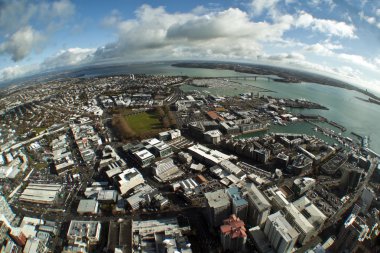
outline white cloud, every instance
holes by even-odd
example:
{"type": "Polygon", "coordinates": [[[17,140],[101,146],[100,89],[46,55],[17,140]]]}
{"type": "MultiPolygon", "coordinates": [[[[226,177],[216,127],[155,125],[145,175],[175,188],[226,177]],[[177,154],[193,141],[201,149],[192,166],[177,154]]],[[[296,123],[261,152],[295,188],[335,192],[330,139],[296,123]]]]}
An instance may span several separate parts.
{"type": "Polygon", "coordinates": [[[355,29],[354,25],[345,23],[346,22],[340,22],[335,20],[325,19],[321,19],[313,17],[312,15],[304,11],[300,11],[297,18],[295,22],[296,27],[306,28],[310,28],[314,31],[318,31],[319,32],[324,33],[330,36],[335,36],[345,38],[358,38],[355,34],[355,29]]]}
{"type": "Polygon", "coordinates": [[[66,67],[75,66],[83,64],[90,63],[93,58],[93,54],[96,49],[86,48],[70,48],[68,49],[59,51],[58,53],[53,56],[47,58],[40,64],[18,65],[19,64],[1,69],[0,70],[0,81],[12,79],[28,74],[49,70],[61,67],[66,67]]]}
{"type": "Polygon", "coordinates": [[[375,12],[377,16],[379,16],[380,18],[380,8],[376,9],[376,12],[375,12]]]}
{"type": "Polygon", "coordinates": [[[336,56],[343,60],[350,63],[357,65],[359,65],[372,70],[376,70],[379,71],[379,70],[374,63],[368,60],[362,56],[361,55],[349,54],[345,53],[341,53],[336,56]]]}
{"type": "Polygon", "coordinates": [[[55,31],[60,28],[62,24],[66,22],[68,17],[74,14],[75,10],[75,6],[68,0],[62,0],[49,2],[41,1],[14,0],[10,1],[0,1],[0,55],[5,53],[11,56],[12,60],[17,61],[21,60],[32,52],[43,48],[41,42],[50,36],[50,32],[55,31]]]}
{"type": "Polygon", "coordinates": [[[111,14],[102,19],[102,25],[103,25],[107,27],[113,27],[118,25],[122,20],[121,14],[119,10],[113,9],[115,10],[112,10],[111,14]]]}
{"type": "Polygon", "coordinates": [[[96,50],[97,49],[79,48],[68,48],[70,49],[62,50],[54,56],[49,58],[45,59],[41,65],[41,68],[46,69],[50,69],[60,67],[77,65],[81,64],[88,63],[92,60],[93,54],[96,50]]]}
{"type": "Polygon", "coordinates": [[[366,21],[367,23],[372,24],[372,25],[376,23],[376,18],[374,17],[366,16],[363,11],[359,13],[359,15],[361,19],[366,21]]]}
{"type": "Polygon", "coordinates": [[[319,43],[315,43],[317,44],[310,45],[305,47],[305,50],[311,52],[312,52],[320,56],[330,56],[334,54],[333,51],[324,45],[319,43]]]}
{"type": "Polygon", "coordinates": [[[40,46],[40,44],[44,41],[44,37],[40,33],[29,26],[27,26],[20,29],[9,37],[6,41],[0,44],[0,54],[5,53],[11,55],[12,61],[18,61],[24,58],[33,51],[40,46]]]}
{"type": "Polygon", "coordinates": [[[229,57],[236,59],[255,59],[262,50],[261,43],[282,41],[283,33],[290,29],[294,20],[291,15],[278,16],[273,22],[255,22],[251,20],[248,13],[236,8],[231,8],[221,11],[213,11],[206,14],[186,13],[168,13],[163,7],[153,8],[147,5],[143,5],[136,12],[136,18],[118,21],[114,17],[112,21],[118,30],[118,40],[98,49],[95,55],[96,59],[105,59],[121,57],[127,57],[131,59],[147,57],[151,59],[161,58],[168,59],[180,57],[187,58],[206,57],[227,59],[229,57]]]}
{"type": "Polygon", "coordinates": [[[51,6],[52,11],[51,15],[55,16],[66,17],[73,15],[75,12],[75,6],[69,1],[71,0],[59,0],[61,1],[53,2],[52,4],[52,8],[51,6]]]}
{"type": "Polygon", "coordinates": [[[275,12],[275,9],[278,2],[278,0],[254,0],[251,2],[251,6],[253,14],[257,16],[261,15],[263,12],[267,11],[271,13],[275,12]]]}
{"type": "Polygon", "coordinates": [[[301,61],[305,60],[304,54],[303,56],[302,54],[295,52],[291,52],[293,53],[283,53],[275,55],[271,55],[266,57],[265,58],[269,60],[279,61],[283,61],[285,60],[287,61],[292,60],[301,61]]]}
{"type": "Polygon", "coordinates": [[[16,78],[33,71],[38,70],[38,65],[21,66],[16,64],[16,65],[8,67],[5,68],[0,70],[0,81],[2,81],[16,78]]]}
{"type": "Polygon", "coordinates": [[[304,46],[304,50],[308,51],[306,52],[311,52],[317,54],[315,55],[324,56],[334,56],[335,54],[334,50],[343,49],[343,46],[340,44],[335,44],[328,41],[325,41],[325,42],[308,45],[304,46]]]}

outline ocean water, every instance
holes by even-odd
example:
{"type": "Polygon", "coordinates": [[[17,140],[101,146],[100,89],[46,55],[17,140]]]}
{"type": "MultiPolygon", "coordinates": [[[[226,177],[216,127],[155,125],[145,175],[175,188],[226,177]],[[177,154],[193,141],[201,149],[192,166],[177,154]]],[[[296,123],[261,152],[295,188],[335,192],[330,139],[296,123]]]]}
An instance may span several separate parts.
{"type": "MultiPolygon", "coordinates": [[[[363,136],[369,136],[370,140],[370,148],[379,153],[380,149],[380,105],[369,103],[361,100],[356,97],[367,99],[367,97],[359,92],[312,83],[285,83],[272,81],[264,77],[256,80],[238,80],[230,85],[217,88],[204,88],[184,85],[180,88],[185,91],[195,90],[206,91],[218,96],[233,95],[248,92],[260,92],[261,95],[286,98],[303,98],[313,102],[319,103],[329,108],[329,110],[292,109],[293,113],[318,114],[328,119],[336,122],[346,127],[347,131],[343,135],[352,137],[351,132],[357,133],[363,136]],[[270,92],[263,92],[263,90],[270,90],[270,92]]],[[[134,64],[101,68],[102,67],[87,69],[75,73],[84,77],[90,77],[95,76],[137,73],[168,75],[183,75],[195,77],[215,77],[246,76],[247,74],[238,73],[233,71],[212,69],[184,68],[173,67],[168,63],[144,63],[140,64],[134,64]]],[[[275,131],[287,132],[301,131],[308,133],[311,128],[309,124],[284,127],[276,126],[275,131]]],[[[331,129],[337,130],[331,126],[327,126],[331,129]]]]}

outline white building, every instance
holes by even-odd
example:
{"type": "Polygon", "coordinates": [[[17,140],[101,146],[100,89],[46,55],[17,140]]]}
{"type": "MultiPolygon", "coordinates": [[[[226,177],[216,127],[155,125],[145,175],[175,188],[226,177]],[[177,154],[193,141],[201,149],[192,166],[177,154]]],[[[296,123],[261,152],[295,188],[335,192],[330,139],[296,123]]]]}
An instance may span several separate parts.
{"type": "Polygon", "coordinates": [[[188,148],[189,152],[197,159],[201,162],[208,165],[216,165],[222,162],[222,161],[231,159],[231,156],[223,153],[219,151],[210,149],[200,144],[196,144],[188,148]]]}
{"type": "Polygon", "coordinates": [[[23,253],[43,253],[47,250],[45,245],[42,240],[41,240],[37,238],[32,238],[28,239],[24,248],[23,253]]]}
{"type": "Polygon", "coordinates": [[[132,252],[169,252],[173,253],[177,252],[186,253],[192,253],[191,246],[186,236],[183,235],[191,230],[190,226],[180,227],[176,218],[172,218],[170,219],[151,220],[141,221],[132,221],[132,252]]]}
{"type": "Polygon", "coordinates": [[[305,217],[301,212],[297,210],[297,208],[292,204],[288,204],[283,210],[283,212],[287,221],[296,229],[299,234],[300,234],[297,241],[303,245],[308,242],[313,235],[315,231],[314,227],[313,226],[305,217]]]}
{"type": "Polygon", "coordinates": [[[204,135],[205,140],[210,143],[214,144],[218,144],[221,140],[222,133],[218,130],[212,130],[205,132],[204,135]]]}
{"type": "Polygon", "coordinates": [[[80,215],[87,214],[97,214],[99,210],[99,204],[97,200],[91,199],[84,199],[80,200],[77,210],[78,214],[82,214],[80,215]]]}
{"type": "Polygon", "coordinates": [[[69,245],[81,248],[86,252],[88,252],[90,247],[95,245],[99,242],[101,229],[101,223],[97,221],[82,221],[72,220],[67,233],[67,237],[69,245]]]}
{"type": "Polygon", "coordinates": [[[162,158],[167,157],[173,154],[173,152],[170,146],[163,142],[155,138],[151,138],[153,139],[150,139],[142,141],[147,149],[151,151],[156,157],[160,157],[162,158]]]}
{"type": "Polygon", "coordinates": [[[175,129],[167,131],[163,132],[160,132],[159,135],[159,139],[162,141],[172,140],[177,138],[181,136],[181,131],[178,129],[175,129]]]}
{"type": "Polygon", "coordinates": [[[142,184],[146,183],[143,177],[139,171],[135,168],[129,168],[131,169],[127,169],[117,176],[119,188],[121,195],[125,195],[126,194],[135,187],[141,184],[142,184]]]}
{"type": "Polygon", "coordinates": [[[184,173],[176,166],[171,158],[167,158],[160,161],[156,162],[153,168],[154,175],[160,180],[164,182],[180,176],[184,173]]]}
{"type": "Polygon", "coordinates": [[[293,204],[298,211],[302,213],[309,222],[313,225],[316,230],[323,225],[323,223],[327,220],[327,216],[322,213],[306,196],[304,196],[293,202],[293,204]]]}
{"type": "Polygon", "coordinates": [[[277,253],[290,253],[293,249],[296,242],[298,238],[299,234],[289,223],[280,211],[273,214],[269,215],[265,225],[264,232],[272,246],[277,253]]]}
{"type": "Polygon", "coordinates": [[[151,164],[155,157],[152,153],[145,149],[134,152],[133,154],[136,158],[140,166],[144,168],[151,164]]]}
{"type": "Polygon", "coordinates": [[[12,210],[9,205],[7,201],[4,196],[0,195],[0,220],[4,219],[10,224],[15,219],[16,215],[12,210]]]}
{"type": "Polygon", "coordinates": [[[272,207],[270,203],[261,191],[252,183],[246,185],[245,190],[245,195],[247,199],[248,203],[248,220],[247,218],[248,223],[252,226],[263,226],[265,223],[269,215],[271,208],[272,207]]]}

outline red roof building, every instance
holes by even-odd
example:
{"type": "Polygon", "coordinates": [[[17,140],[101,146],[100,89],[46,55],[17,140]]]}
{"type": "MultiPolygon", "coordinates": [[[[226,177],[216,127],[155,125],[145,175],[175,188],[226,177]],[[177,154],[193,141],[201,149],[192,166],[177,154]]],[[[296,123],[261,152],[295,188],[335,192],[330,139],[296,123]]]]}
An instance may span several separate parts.
{"type": "Polygon", "coordinates": [[[222,245],[224,251],[229,250],[233,251],[234,252],[243,252],[245,251],[245,247],[247,236],[245,225],[244,221],[240,220],[235,214],[232,214],[231,216],[223,221],[223,225],[220,226],[221,240],[222,245]]]}

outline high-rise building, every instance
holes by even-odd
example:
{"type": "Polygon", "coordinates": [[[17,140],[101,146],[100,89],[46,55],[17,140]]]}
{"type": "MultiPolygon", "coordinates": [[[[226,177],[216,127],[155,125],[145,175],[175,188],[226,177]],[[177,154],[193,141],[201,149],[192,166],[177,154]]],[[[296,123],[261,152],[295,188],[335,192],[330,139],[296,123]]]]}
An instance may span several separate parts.
{"type": "Polygon", "coordinates": [[[245,188],[246,190],[246,196],[248,203],[248,223],[252,226],[260,226],[264,225],[267,218],[269,214],[271,209],[271,205],[267,199],[264,195],[255,185],[251,183],[252,184],[247,184],[245,188]]]}
{"type": "Polygon", "coordinates": [[[227,218],[231,213],[230,201],[229,200],[227,193],[222,189],[219,190],[205,193],[205,195],[207,203],[207,218],[210,226],[220,226],[223,222],[223,220],[227,218]]]}
{"type": "Polygon", "coordinates": [[[246,230],[244,221],[241,220],[233,214],[231,216],[223,221],[223,225],[220,226],[221,239],[221,243],[224,251],[231,250],[229,251],[236,252],[244,252],[245,250],[245,246],[247,238],[246,230]]]}
{"type": "Polygon", "coordinates": [[[319,229],[324,223],[327,219],[326,215],[322,212],[305,196],[304,196],[293,202],[293,204],[298,211],[314,226],[315,230],[319,229]]]}
{"type": "Polygon", "coordinates": [[[17,245],[22,247],[26,244],[27,238],[23,232],[22,233],[21,228],[15,227],[14,226],[11,230],[10,236],[14,241],[17,245]]]}
{"type": "Polygon", "coordinates": [[[242,197],[241,193],[237,187],[231,187],[227,189],[226,192],[231,202],[232,206],[232,214],[234,214],[239,218],[245,222],[247,221],[248,206],[248,202],[242,197]]]}
{"type": "Polygon", "coordinates": [[[360,198],[361,205],[361,209],[360,211],[364,214],[366,214],[372,203],[372,202],[376,196],[372,188],[366,187],[363,190],[362,194],[360,198]]]}
{"type": "Polygon", "coordinates": [[[358,243],[364,241],[369,231],[369,228],[361,217],[354,215],[356,214],[351,214],[347,219],[341,229],[333,246],[334,252],[353,252],[358,243]]]}
{"type": "Polygon", "coordinates": [[[16,216],[17,215],[13,212],[4,196],[0,195],[0,220],[4,220],[4,218],[6,223],[7,221],[10,225],[12,221],[13,221],[16,216]]]}
{"type": "Polygon", "coordinates": [[[3,244],[7,236],[7,234],[9,230],[9,228],[5,222],[0,220],[0,245],[4,245],[3,244]]]}
{"type": "Polygon", "coordinates": [[[265,224],[264,233],[268,238],[272,246],[277,253],[290,253],[294,247],[295,244],[298,238],[299,234],[289,223],[285,218],[283,214],[279,211],[275,213],[270,215],[269,215],[267,220],[265,224]]]}
{"type": "Polygon", "coordinates": [[[46,252],[46,247],[42,240],[41,240],[37,238],[29,238],[24,248],[23,253],[42,253],[46,252]]]}
{"type": "Polygon", "coordinates": [[[304,244],[309,241],[315,231],[314,227],[305,217],[293,204],[288,204],[283,210],[283,212],[287,221],[293,226],[300,235],[299,235],[298,239],[299,243],[304,244]]]}
{"type": "Polygon", "coordinates": [[[340,182],[340,190],[345,194],[357,188],[358,185],[365,176],[365,172],[364,170],[349,163],[345,163],[342,167],[342,176],[340,182]]]}
{"type": "Polygon", "coordinates": [[[253,245],[256,252],[261,253],[275,253],[275,252],[267,237],[264,233],[260,228],[261,227],[255,226],[257,227],[250,228],[248,231],[248,235],[253,245]]]}

